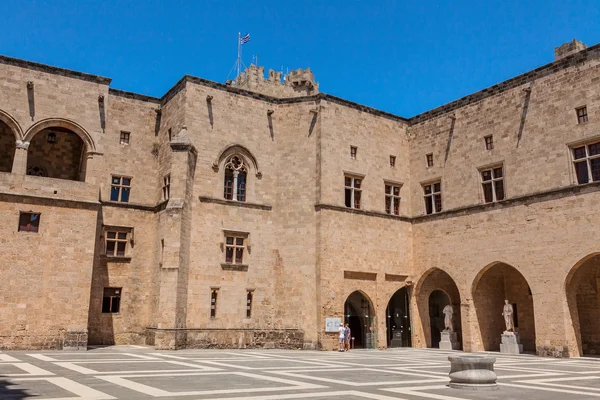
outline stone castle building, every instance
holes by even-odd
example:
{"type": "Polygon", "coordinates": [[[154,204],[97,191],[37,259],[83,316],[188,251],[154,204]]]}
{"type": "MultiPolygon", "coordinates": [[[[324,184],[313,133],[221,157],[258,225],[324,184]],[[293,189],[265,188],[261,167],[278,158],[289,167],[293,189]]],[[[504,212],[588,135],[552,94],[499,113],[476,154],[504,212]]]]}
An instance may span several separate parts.
{"type": "Polygon", "coordinates": [[[515,325],[526,351],[559,358],[600,352],[600,243],[596,235],[600,197],[600,44],[588,48],[576,40],[555,49],[556,61],[414,117],[404,118],[322,93],[310,69],[293,71],[283,79],[279,73],[252,66],[235,81],[225,85],[185,75],[161,99],[109,88],[111,79],[0,56],[0,349],[77,348],[99,344],[148,344],[160,349],[191,347],[223,347],[336,348],[337,335],[325,327],[338,319],[350,323],[356,347],[437,347],[444,324],[442,309],[451,303],[460,346],[467,351],[498,350],[504,324],[502,309],[505,298],[515,307],[515,325]]]}

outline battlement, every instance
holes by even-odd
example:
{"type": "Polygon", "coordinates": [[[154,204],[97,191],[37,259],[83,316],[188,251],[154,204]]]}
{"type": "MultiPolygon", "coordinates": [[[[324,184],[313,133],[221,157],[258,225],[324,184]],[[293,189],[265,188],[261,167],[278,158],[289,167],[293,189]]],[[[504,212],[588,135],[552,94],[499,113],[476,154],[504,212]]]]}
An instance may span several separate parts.
{"type": "Polygon", "coordinates": [[[573,39],[573,41],[565,43],[558,47],[554,48],[555,59],[558,60],[566,57],[570,55],[586,49],[588,47],[583,42],[573,39]]]}
{"type": "Polygon", "coordinates": [[[319,87],[310,68],[304,69],[301,68],[290,72],[282,78],[282,72],[270,69],[265,80],[264,67],[252,64],[233,81],[232,85],[239,88],[268,95],[275,97],[298,97],[312,95],[319,93],[319,87]]]}

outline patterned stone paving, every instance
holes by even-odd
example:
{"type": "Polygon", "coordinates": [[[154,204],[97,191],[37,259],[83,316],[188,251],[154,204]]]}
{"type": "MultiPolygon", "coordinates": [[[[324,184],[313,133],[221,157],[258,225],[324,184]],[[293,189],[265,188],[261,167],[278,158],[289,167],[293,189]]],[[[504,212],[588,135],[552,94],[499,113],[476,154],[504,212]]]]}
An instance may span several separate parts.
{"type": "Polygon", "coordinates": [[[261,400],[290,399],[373,399],[377,400],[400,399],[410,400],[423,399],[455,400],[464,399],[591,399],[600,397],[600,359],[589,358],[569,359],[548,359],[528,355],[514,356],[497,356],[496,368],[499,386],[498,391],[478,392],[447,388],[449,365],[447,357],[451,352],[428,349],[357,350],[346,353],[330,352],[267,350],[205,350],[159,351],[139,346],[115,346],[80,352],[0,352],[0,399],[74,400],[79,399],[99,400],[118,399],[238,399],[261,400]]]}

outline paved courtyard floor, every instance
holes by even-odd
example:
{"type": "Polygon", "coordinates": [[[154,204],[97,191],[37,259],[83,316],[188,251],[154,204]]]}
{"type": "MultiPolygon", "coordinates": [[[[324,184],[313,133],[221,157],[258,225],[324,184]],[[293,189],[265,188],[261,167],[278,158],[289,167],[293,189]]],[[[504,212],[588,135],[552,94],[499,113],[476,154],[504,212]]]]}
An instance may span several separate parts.
{"type": "Polygon", "coordinates": [[[0,352],[0,400],[34,398],[39,400],[110,399],[244,399],[255,400],[300,399],[324,400],[336,398],[346,400],[436,399],[443,400],[472,399],[518,399],[522,400],[549,399],[591,399],[600,397],[600,359],[587,358],[571,359],[550,359],[526,355],[516,356],[497,356],[496,369],[499,386],[498,391],[476,392],[447,388],[449,367],[447,356],[453,352],[428,349],[355,350],[348,353],[307,351],[261,350],[197,350],[163,351],[137,346],[115,346],[82,352],[40,351],[0,352]]]}

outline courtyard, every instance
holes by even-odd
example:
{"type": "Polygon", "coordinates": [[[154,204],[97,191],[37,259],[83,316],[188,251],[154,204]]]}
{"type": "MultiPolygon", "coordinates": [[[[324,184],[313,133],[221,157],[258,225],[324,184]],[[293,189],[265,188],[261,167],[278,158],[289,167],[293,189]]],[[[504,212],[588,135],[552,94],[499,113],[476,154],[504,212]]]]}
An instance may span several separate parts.
{"type": "Polygon", "coordinates": [[[590,358],[562,359],[543,358],[530,355],[508,356],[498,354],[495,366],[499,387],[497,391],[464,391],[447,387],[449,367],[448,356],[451,352],[429,349],[400,348],[385,350],[357,350],[346,353],[318,351],[256,350],[198,350],[160,351],[140,346],[113,346],[78,352],[43,351],[0,351],[0,398],[5,400],[34,398],[41,400],[87,399],[91,400],[164,398],[169,399],[242,399],[263,400],[286,399],[328,399],[332,398],[357,399],[432,399],[447,400],[470,399],[590,399],[600,397],[600,359],[590,358]]]}

